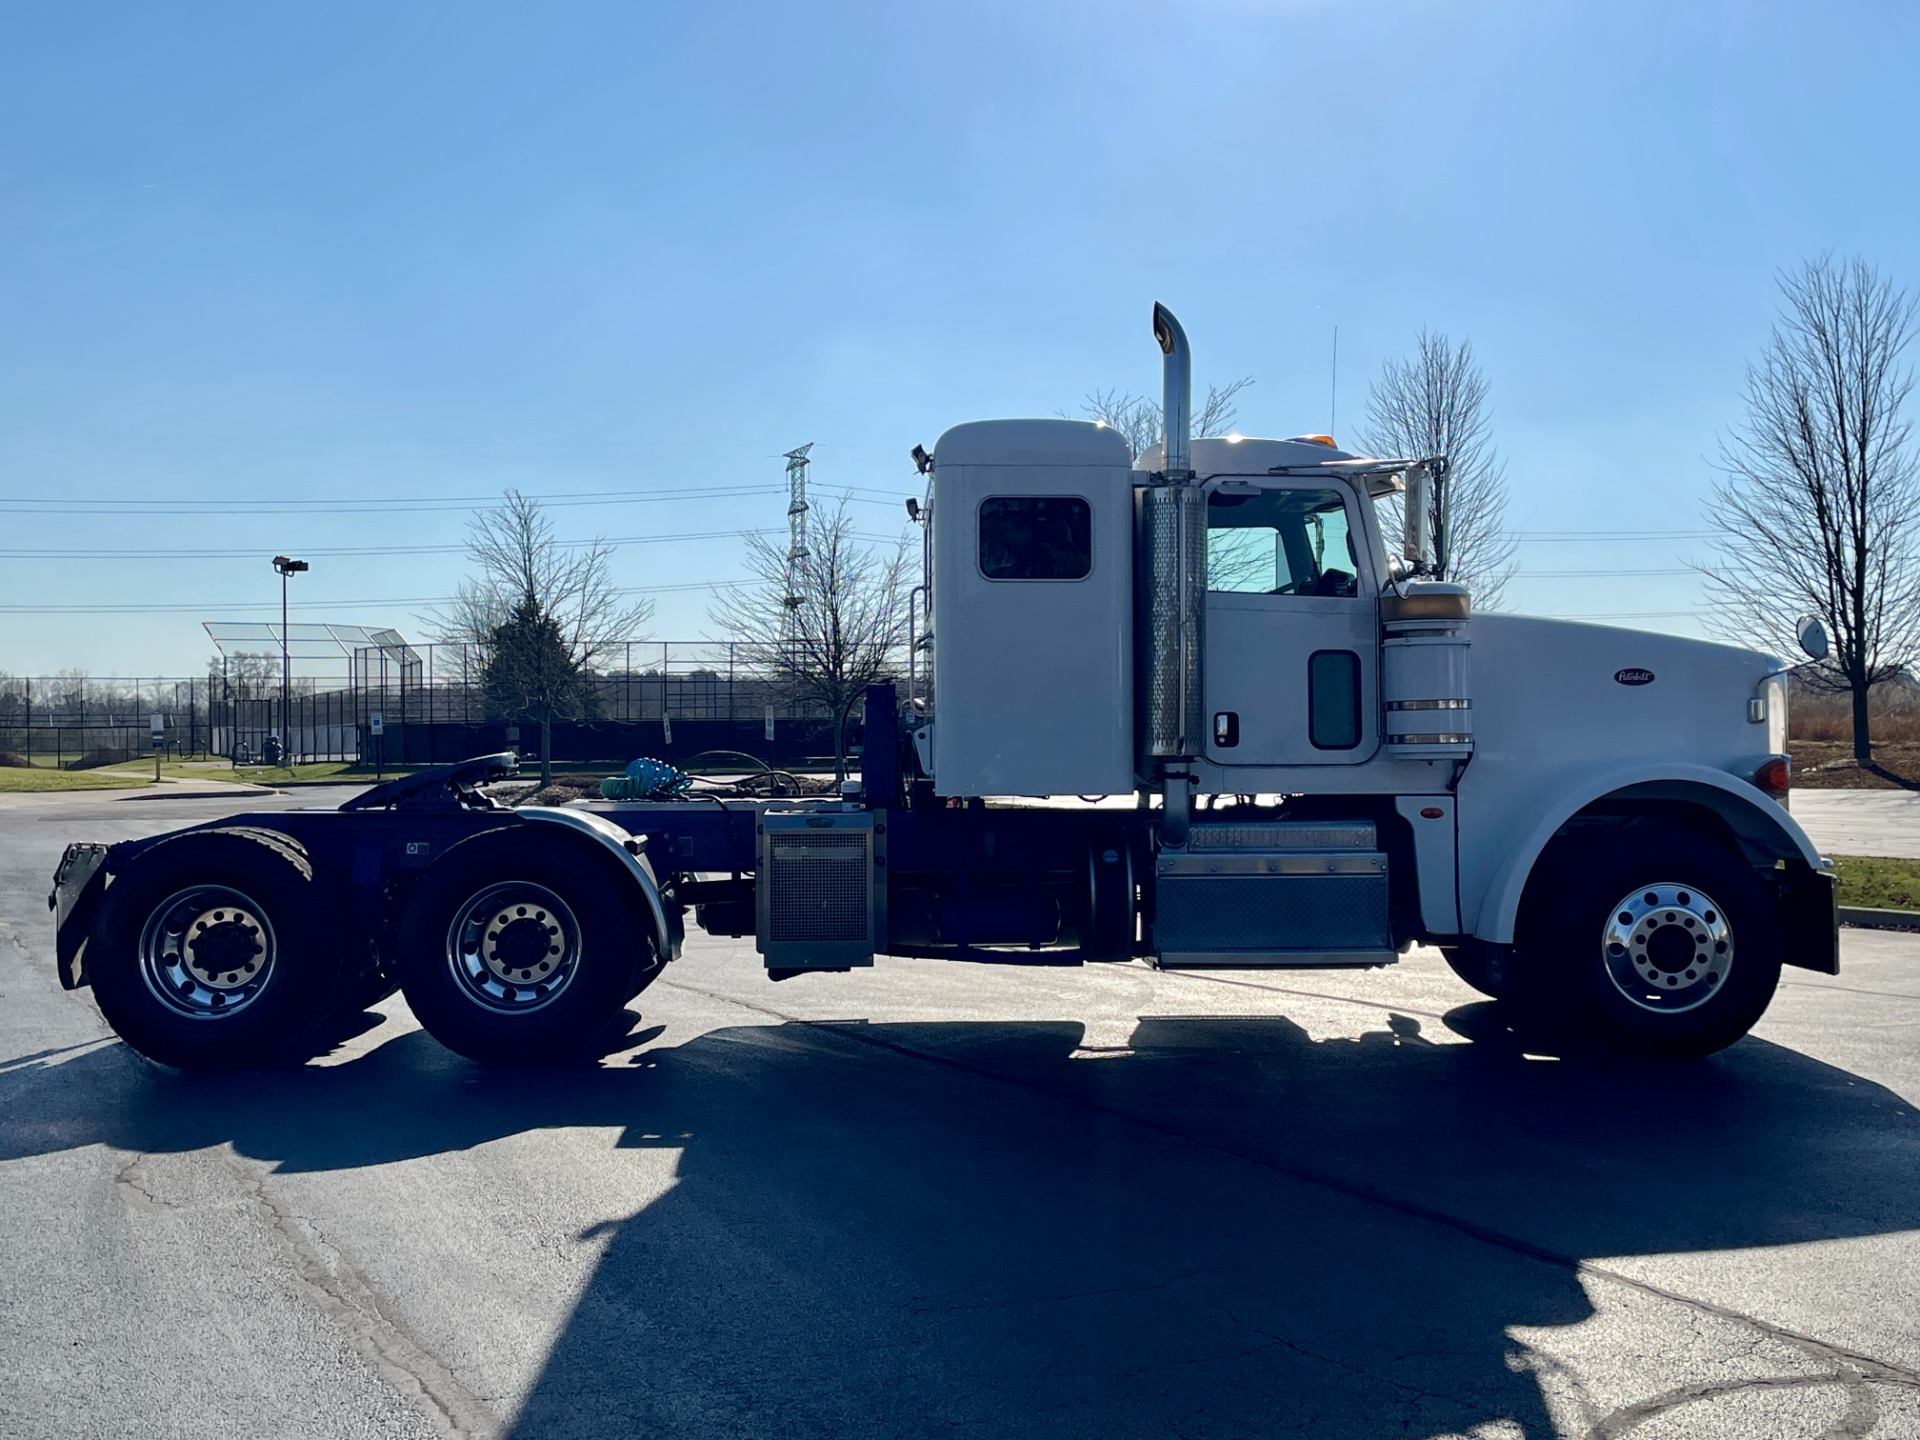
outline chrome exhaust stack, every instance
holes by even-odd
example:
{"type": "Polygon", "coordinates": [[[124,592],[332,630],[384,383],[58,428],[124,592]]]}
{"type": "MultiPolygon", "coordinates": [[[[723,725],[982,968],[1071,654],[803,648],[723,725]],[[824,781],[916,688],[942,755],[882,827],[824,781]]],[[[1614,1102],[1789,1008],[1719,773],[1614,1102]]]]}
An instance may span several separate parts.
{"type": "Polygon", "coordinates": [[[1153,311],[1153,334],[1163,353],[1163,419],[1166,477],[1171,483],[1191,479],[1190,458],[1191,401],[1191,351],[1186,335],[1176,317],[1163,305],[1156,302],[1153,311]]]}
{"type": "Polygon", "coordinates": [[[1206,586],[1206,497],[1195,484],[1191,464],[1191,353],[1183,328],[1166,306],[1155,304],[1152,329],[1163,354],[1164,470],[1144,497],[1149,594],[1147,754],[1159,761],[1163,804],[1161,835],[1163,844],[1177,848],[1186,844],[1195,779],[1193,767],[1205,739],[1205,713],[1202,692],[1203,623],[1206,586]]]}

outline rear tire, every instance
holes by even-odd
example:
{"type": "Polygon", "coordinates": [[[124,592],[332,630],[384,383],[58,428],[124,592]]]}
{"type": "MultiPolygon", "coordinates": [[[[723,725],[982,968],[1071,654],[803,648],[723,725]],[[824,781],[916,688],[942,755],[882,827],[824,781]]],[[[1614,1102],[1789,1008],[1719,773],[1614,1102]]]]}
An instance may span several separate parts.
{"type": "Polygon", "coordinates": [[[1519,926],[1517,989],[1523,1003],[1560,1027],[1572,1026],[1614,1048],[1647,1055],[1700,1056],[1720,1050],[1745,1035],[1764,1013],[1777,987],[1782,957],[1780,926],[1772,898],[1750,865],[1715,842],[1681,832],[1629,828],[1563,846],[1544,861],[1529,884],[1519,926]]]}
{"type": "Polygon", "coordinates": [[[562,838],[496,831],[463,842],[446,852],[423,877],[403,916],[399,938],[401,988],[419,1022],[445,1046],[483,1064],[509,1066],[559,1063],[584,1057],[608,1021],[661,969],[651,915],[628,876],[562,838]]]}
{"type": "Polygon", "coordinates": [[[317,890],[304,851],[287,837],[236,828],[187,833],[160,843],[138,857],[108,885],[88,953],[88,973],[102,1014],[129,1046],[154,1061],[187,1070],[250,1068],[303,1060],[314,1031],[328,1018],[341,967],[339,932],[317,890]]]}

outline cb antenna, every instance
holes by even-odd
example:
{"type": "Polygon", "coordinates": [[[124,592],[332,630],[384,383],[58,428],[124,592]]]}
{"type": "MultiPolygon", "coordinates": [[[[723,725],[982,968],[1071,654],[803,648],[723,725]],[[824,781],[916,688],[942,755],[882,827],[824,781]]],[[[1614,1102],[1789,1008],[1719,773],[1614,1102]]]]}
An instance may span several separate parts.
{"type": "Polygon", "coordinates": [[[1337,324],[1333,329],[1330,386],[1330,410],[1329,435],[1337,435],[1337,387],[1338,365],[1338,329],[1337,324]]]}

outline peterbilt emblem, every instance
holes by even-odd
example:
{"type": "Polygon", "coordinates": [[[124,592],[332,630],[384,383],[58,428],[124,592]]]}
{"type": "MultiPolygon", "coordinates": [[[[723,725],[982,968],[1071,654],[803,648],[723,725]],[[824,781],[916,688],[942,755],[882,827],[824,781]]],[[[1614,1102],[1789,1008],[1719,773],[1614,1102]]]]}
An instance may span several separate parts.
{"type": "Polygon", "coordinates": [[[1656,679],[1653,671],[1644,668],[1630,667],[1616,671],[1613,677],[1616,683],[1628,686],[1643,686],[1651,683],[1656,679]]]}

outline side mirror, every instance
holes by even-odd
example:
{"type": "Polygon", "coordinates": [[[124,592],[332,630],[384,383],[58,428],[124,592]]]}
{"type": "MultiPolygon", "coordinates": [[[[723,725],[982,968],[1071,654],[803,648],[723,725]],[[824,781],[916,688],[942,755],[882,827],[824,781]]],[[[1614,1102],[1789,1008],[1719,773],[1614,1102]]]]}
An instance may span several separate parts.
{"type": "Polygon", "coordinates": [[[1795,629],[1797,642],[1805,654],[1815,661],[1826,659],[1830,652],[1830,640],[1823,624],[1817,616],[1809,615],[1798,619],[1795,629]]]}
{"type": "Polygon", "coordinates": [[[1428,465],[1424,462],[1407,467],[1406,476],[1402,554],[1408,573],[1421,573],[1426,567],[1430,538],[1428,534],[1431,477],[1428,465]]]}

